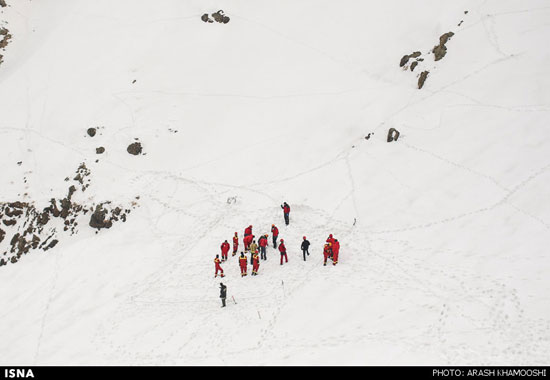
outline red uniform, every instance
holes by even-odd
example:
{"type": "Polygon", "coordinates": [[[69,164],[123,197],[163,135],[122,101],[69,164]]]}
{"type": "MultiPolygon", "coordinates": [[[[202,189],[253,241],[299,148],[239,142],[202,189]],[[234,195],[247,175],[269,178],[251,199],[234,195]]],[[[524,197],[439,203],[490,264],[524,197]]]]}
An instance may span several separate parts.
{"type": "Polygon", "coordinates": [[[286,248],[282,239],[281,242],[279,246],[279,250],[281,255],[281,259],[280,263],[282,266],[283,262],[283,256],[285,259],[287,263],[288,261],[288,260],[286,252],[286,248]]]}
{"type": "Polygon", "coordinates": [[[260,261],[257,253],[252,256],[253,260],[253,268],[252,275],[257,275],[257,274],[259,267],[260,263],[258,262],[260,261]]]}
{"type": "Polygon", "coordinates": [[[245,227],[244,236],[251,235],[252,233],[252,226],[248,226],[246,229],[245,227]]]}
{"type": "Polygon", "coordinates": [[[275,249],[277,246],[277,240],[279,232],[277,227],[274,225],[273,224],[271,229],[273,240],[273,245],[275,249]]]}
{"type": "Polygon", "coordinates": [[[241,277],[246,276],[247,274],[247,258],[245,255],[241,255],[239,258],[239,262],[241,273],[241,277]]]}
{"type": "Polygon", "coordinates": [[[286,214],[289,214],[290,212],[290,207],[287,205],[286,204],[283,208],[283,212],[286,214]]]}
{"type": "Polygon", "coordinates": [[[254,235],[247,235],[243,238],[244,248],[245,246],[245,251],[248,251],[249,249],[249,247],[252,242],[254,235]]]}
{"type": "Polygon", "coordinates": [[[223,270],[220,265],[220,260],[217,256],[214,260],[215,266],[215,276],[216,278],[219,270],[221,273],[221,277],[224,277],[223,270]]]}
{"type": "Polygon", "coordinates": [[[326,243],[328,244],[325,244],[323,252],[324,258],[324,265],[326,265],[327,260],[330,255],[331,251],[330,250],[330,243],[326,243]]]}
{"type": "Polygon", "coordinates": [[[239,242],[238,240],[238,236],[236,232],[233,238],[233,253],[232,255],[233,257],[236,253],[238,249],[239,242]]]}
{"type": "Polygon", "coordinates": [[[332,247],[332,251],[333,257],[332,255],[333,265],[336,265],[338,262],[338,258],[340,246],[338,240],[335,240],[332,247]]]}
{"type": "Polygon", "coordinates": [[[227,255],[230,248],[230,246],[228,242],[226,241],[224,241],[221,245],[222,261],[223,261],[227,260],[228,256],[227,255]]]}

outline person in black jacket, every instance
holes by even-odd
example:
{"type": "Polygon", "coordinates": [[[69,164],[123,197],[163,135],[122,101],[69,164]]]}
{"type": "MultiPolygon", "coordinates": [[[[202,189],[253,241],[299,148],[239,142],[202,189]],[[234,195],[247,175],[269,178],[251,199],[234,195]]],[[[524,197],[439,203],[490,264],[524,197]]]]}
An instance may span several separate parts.
{"type": "Polygon", "coordinates": [[[225,307],[226,305],[225,301],[226,299],[226,293],[227,287],[222,283],[220,283],[220,297],[222,301],[222,307],[225,307]]]}
{"type": "Polygon", "coordinates": [[[309,255],[309,251],[308,250],[310,243],[306,238],[306,236],[304,236],[303,239],[301,246],[302,252],[303,250],[303,256],[305,262],[306,260],[306,254],[309,255]]]}

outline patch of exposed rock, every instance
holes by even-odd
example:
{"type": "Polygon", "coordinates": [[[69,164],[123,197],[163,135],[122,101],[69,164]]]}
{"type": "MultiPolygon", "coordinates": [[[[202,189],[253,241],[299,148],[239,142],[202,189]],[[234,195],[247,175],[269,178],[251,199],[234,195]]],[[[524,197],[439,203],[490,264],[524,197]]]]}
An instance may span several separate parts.
{"type": "Polygon", "coordinates": [[[397,141],[400,135],[400,132],[394,128],[390,128],[388,131],[387,140],[387,142],[397,141]]]}
{"type": "Polygon", "coordinates": [[[209,23],[217,22],[218,23],[227,24],[230,20],[230,18],[224,14],[223,10],[220,10],[210,15],[206,13],[201,16],[201,20],[204,22],[209,23]]]}
{"type": "Polygon", "coordinates": [[[140,142],[134,142],[127,147],[127,151],[129,154],[136,155],[140,155],[142,152],[142,146],[140,142]]]}
{"type": "Polygon", "coordinates": [[[430,71],[423,71],[420,75],[420,76],[418,80],[418,88],[421,89],[423,87],[426,80],[428,76],[429,72],[430,71]]]}
{"type": "Polygon", "coordinates": [[[440,36],[440,41],[438,45],[434,46],[433,50],[432,48],[432,52],[434,55],[435,61],[439,61],[440,60],[445,56],[447,52],[447,48],[446,45],[445,45],[454,34],[453,32],[448,32],[440,36]]]}
{"type": "Polygon", "coordinates": [[[60,199],[52,198],[46,208],[40,209],[31,203],[19,201],[11,202],[0,202],[0,219],[2,223],[0,230],[0,257],[0,266],[18,262],[22,256],[34,250],[46,251],[53,248],[62,241],[63,236],[76,234],[80,231],[79,223],[90,213],[88,225],[95,229],[110,228],[116,222],[120,221],[125,222],[128,215],[133,207],[137,206],[137,202],[132,202],[132,207],[124,208],[119,206],[113,207],[110,201],[103,202],[99,204],[88,204],[75,201],[75,196],[85,191],[90,184],[90,171],[83,162],[78,168],[73,179],[74,183],[69,186],[65,197],[60,199]]]}

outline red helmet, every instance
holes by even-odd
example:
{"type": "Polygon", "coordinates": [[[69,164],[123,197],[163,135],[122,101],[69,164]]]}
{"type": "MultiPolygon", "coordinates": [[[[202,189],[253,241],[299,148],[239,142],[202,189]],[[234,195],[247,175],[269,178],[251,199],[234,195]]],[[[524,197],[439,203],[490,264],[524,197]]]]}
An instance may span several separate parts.
{"type": "Polygon", "coordinates": [[[306,240],[306,236],[303,236],[303,240],[306,240]]]}
{"type": "Polygon", "coordinates": [[[284,242],[284,239],[280,239],[281,242],[284,242]]]}

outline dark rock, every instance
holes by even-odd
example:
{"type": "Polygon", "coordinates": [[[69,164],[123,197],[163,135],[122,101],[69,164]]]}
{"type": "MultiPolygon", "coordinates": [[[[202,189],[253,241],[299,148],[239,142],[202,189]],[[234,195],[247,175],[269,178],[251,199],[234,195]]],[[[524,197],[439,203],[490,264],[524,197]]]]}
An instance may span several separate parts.
{"type": "Polygon", "coordinates": [[[90,227],[100,229],[105,228],[109,228],[113,225],[112,224],[111,220],[106,219],[106,217],[107,211],[103,209],[102,205],[97,205],[95,210],[93,214],[91,216],[90,221],[89,223],[90,227]]]}
{"type": "Polygon", "coordinates": [[[418,88],[421,89],[423,87],[426,80],[428,76],[429,72],[430,71],[423,71],[420,75],[418,82],[418,88]]]}
{"type": "Polygon", "coordinates": [[[55,239],[53,240],[45,247],[42,249],[45,251],[54,247],[58,244],[58,240],[55,239]]]}
{"type": "Polygon", "coordinates": [[[397,141],[400,134],[395,128],[390,128],[388,132],[387,141],[388,142],[397,141]]]}
{"type": "Polygon", "coordinates": [[[0,241],[1,243],[4,239],[6,234],[4,230],[0,229],[0,241]]]}
{"type": "Polygon", "coordinates": [[[140,142],[136,142],[131,144],[127,147],[127,152],[130,154],[134,155],[138,155],[142,153],[142,146],[140,142]]]}
{"type": "Polygon", "coordinates": [[[90,137],[94,137],[96,134],[96,128],[89,128],[87,129],[87,133],[90,137]]]}
{"type": "Polygon", "coordinates": [[[7,5],[5,1],[6,0],[0,0],[0,6],[2,7],[6,7],[7,5]]]}
{"type": "Polygon", "coordinates": [[[414,72],[415,67],[418,65],[418,61],[413,61],[410,66],[411,73],[413,70],[414,72]]]}
{"type": "Polygon", "coordinates": [[[18,222],[14,219],[9,219],[11,220],[3,220],[4,225],[9,226],[15,225],[18,222]]]}
{"type": "Polygon", "coordinates": [[[448,41],[454,34],[453,32],[449,32],[440,36],[440,41],[439,45],[434,46],[433,50],[432,48],[432,53],[434,53],[435,62],[440,60],[445,56],[447,52],[447,48],[445,45],[448,41]]]}
{"type": "Polygon", "coordinates": [[[96,154],[103,154],[105,152],[105,148],[103,147],[99,147],[97,148],[96,149],[96,154]]]}
{"type": "Polygon", "coordinates": [[[402,67],[408,63],[409,59],[419,57],[421,54],[421,52],[417,51],[407,55],[403,56],[400,62],[400,67],[402,67]]]}

